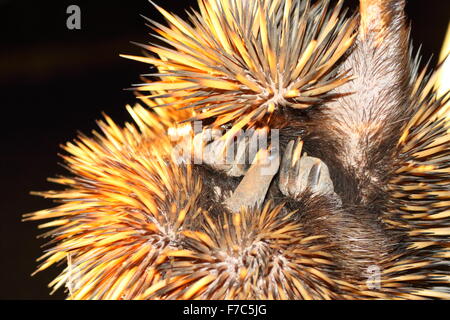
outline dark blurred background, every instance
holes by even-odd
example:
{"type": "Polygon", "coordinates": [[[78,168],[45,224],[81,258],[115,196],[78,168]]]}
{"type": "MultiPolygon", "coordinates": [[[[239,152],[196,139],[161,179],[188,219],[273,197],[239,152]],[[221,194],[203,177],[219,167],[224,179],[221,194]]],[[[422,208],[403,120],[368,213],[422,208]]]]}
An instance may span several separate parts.
{"type": "MultiPolygon", "coordinates": [[[[139,81],[139,74],[148,72],[148,66],[120,58],[119,53],[140,55],[142,51],[129,41],[144,43],[150,41],[149,30],[140,14],[161,22],[164,21],[147,0],[119,1],[106,0],[86,1],[26,1],[0,0],[0,98],[2,133],[0,137],[0,299],[60,299],[65,297],[61,290],[50,297],[47,285],[62,269],[54,267],[30,278],[37,264],[35,260],[41,253],[41,247],[46,240],[36,238],[42,231],[37,230],[37,223],[21,223],[22,214],[50,207],[50,201],[29,195],[30,190],[41,191],[59,187],[47,182],[45,178],[66,173],[59,165],[59,145],[75,138],[78,131],[89,133],[96,128],[95,120],[101,119],[101,112],[105,112],[119,123],[130,120],[124,107],[135,102],[134,94],[124,89],[139,81]],[[81,30],[68,30],[66,26],[67,7],[73,3],[81,7],[81,30]]],[[[432,63],[436,63],[450,17],[450,0],[410,0],[407,8],[412,24],[412,36],[416,48],[422,43],[422,52],[426,60],[434,53],[432,63]]],[[[155,0],[158,4],[183,16],[185,8],[196,7],[196,0],[155,0]]],[[[357,1],[345,0],[354,9],[357,1]]]]}

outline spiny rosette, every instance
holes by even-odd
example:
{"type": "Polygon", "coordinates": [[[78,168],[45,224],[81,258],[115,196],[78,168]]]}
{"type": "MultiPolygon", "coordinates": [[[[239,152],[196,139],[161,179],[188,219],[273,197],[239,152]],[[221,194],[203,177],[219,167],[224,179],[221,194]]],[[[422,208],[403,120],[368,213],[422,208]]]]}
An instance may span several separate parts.
{"type": "Polygon", "coordinates": [[[304,109],[333,98],[331,91],[350,79],[346,73],[337,74],[335,66],[354,42],[357,17],[346,18],[342,8],[343,0],[333,9],[329,11],[329,0],[324,0],[311,4],[309,0],[260,0],[256,1],[236,0],[199,0],[200,12],[189,13],[190,24],[176,16],[155,5],[168,21],[168,27],[151,20],[156,35],[165,45],[141,45],[159,57],[146,57],[124,56],[157,66],[158,73],[147,76],[159,77],[159,81],[138,85],[138,91],[151,93],[148,97],[183,97],[176,104],[178,109],[191,108],[197,112],[195,119],[212,119],[215,126],[233,124],[233,132],[267,118],[279,107],[288,107],[304,109]]]}
{"type": "Polygon", "coordinates": [[[273,207],[270,202],[261,210],[251,210],[243,209],[239,212],[218,217],[211,217],[205,211],[199,231],[183,231],[185,239],[182,250],[167,251],[165,260],[156,268],[160,272],[168,276],[148,289],[140,299],[250,299],[327,299],[336,298],[336,284],[331,278],[328,272],[334,268],[329,251],[329,245],[320,241],[322,236],[306,236],[302,231],[302,225],[295,218],[295,212],[288,214],[282,212],[283,206],[273,207]]]}
{"type": "Polygon", "coordinates": [[[169,109],[160,109],[158,115],[141,107],[128,108],[138,126],[129,124],[122,130],[107,117],[105,122],[98,122],[103,134],[95,133],[95,138],[81,137],[74,143],[68,143],[64,149],[69,154],[63,157],[72,177],[60,177],[51,181],[67,187],[67,190],[45,192],[36,194],[62,202],[58,207],[27,215],[27,220],[54,219],[40,228],[55,228],[42,236],[52,238],[51,246],[40,259],[42,263],[36,272],[41,271],[54,264],[68,260],[68,264],[60,276],[50,284],[55,290],[66,284],[69,290],[69,297],[73,299],[131,299],[141,294],[155,281],[160,280],[160,275],[152,267],[166,248],[177,248],[181,231],[190,225],[199,208],[196,204],[199,198],[201,187],[199,179],[194,177],[189,166],[182,167],[177,165],[172,158],[172,143],[165,133],[167,129],[162,123],[172,117],[166,114],[169,109]]]}
{"type": "Polygon", "coordinates": [[[381,216],[388,228],[406,233],[403,243],[405,247],[402,259],[392,259],[395,263],[384,271],[387,279],[384,287],[393,282],[392,287],[400,297],[399,290],[403,289],[403,294],[415,295],[413,299],[418,297],[450,299],[449,285],[450,281],[449,262],[450,234],[450,193],[449,189],[450,177],[450,122],[447,117],[450,98],[450,92],[440,96],[437,95],[437,82],[440,70],[429,73],[425,67],[421,73],[417,72],[418,62],[412,78],[412,89],[409,109],[412,117],[405,123],[398,145],[398,159],[392,177],[387,186],[390,197],[387,208],[381,216]],[[404,288],[395,283],[396,278],[408,283],[408,287],[404,288]],[[387,276],[392,269],[396,274],[387,276]]]}
{"type": "Polygon", "coordinates": [[[412,117],[405,123],[398,145],[398,158],[394,173],[388,187],[392,198],[389,208],[389,222],[395,226],[411,229],[411,236],[426,235],[435,239],[448,236],[450,232],[448,219],[450,215],[448,210],[450,203],[450,194],[448,186],[450,179],[450,122],[447,117],[449,109],[450,91],[439,97],[436,90],[438,78],[440,71],[428,72],[427,67],[412,77],[412,89],[409,109],[412,117]]]}

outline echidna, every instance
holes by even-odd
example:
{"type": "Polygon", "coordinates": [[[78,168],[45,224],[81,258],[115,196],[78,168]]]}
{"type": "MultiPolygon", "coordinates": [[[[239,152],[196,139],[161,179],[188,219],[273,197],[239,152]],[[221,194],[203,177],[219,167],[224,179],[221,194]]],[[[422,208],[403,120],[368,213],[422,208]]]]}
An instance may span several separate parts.
{"type": "MultiPolygon", "coordinates": [[[[109,119],[99,123],[103,133],[91,138],[82,136],[76,144],[67,144],[65,159],[73,177],[54,179],[68,190],[41,194],[63,202],[60,206],[28,215],[30,220],[57,218],[42,227],[58,227],[45,235],[54,237],[38,271],[58,262],[67,260],[67,267],[51,285],[56,289],[65,285],[72,299],[363,299],[372,298],[395,299],[450,298],[450,178],[449,123],[445,116],[449,94],[436,95],[436,73],[419,70],[419,58],[412,58],[403,0],[360,0],[360,14],[348,18],[341,11],[342,1],[330,11],[328,1],[280,0],[199,0],[200,12],[192,12],[188,23],[158,7],[168,21],[169,27],[152,22],[159,36],[168,46],[145,46],[159,57],[133,58],[156,65],[160,80],[139,86],[139,92],[149,91],[149,95],[139,97],[154,110],[138,106],[128,109],[136,123],[120,128],[109,119]],[[226,137],[233,138],[243,128],[279,129],[280,146],[271,140],[272,159],[264,148],[244,166],[216,164],[217,151],[231,140],[212,138],[206,141],[206,162],[201,164],[179,155],[180,142],[170,132],[184,131],[180,144],[194,149],[198,141],[192,120],[204,120],[212,129],[228,129],[226,137]],[[262,173],[265,165],[260,159],[271,159],[276,170],[262,173]]],[[[238,141],[238,152],[249,148],[249,137],[238,141]]]]}

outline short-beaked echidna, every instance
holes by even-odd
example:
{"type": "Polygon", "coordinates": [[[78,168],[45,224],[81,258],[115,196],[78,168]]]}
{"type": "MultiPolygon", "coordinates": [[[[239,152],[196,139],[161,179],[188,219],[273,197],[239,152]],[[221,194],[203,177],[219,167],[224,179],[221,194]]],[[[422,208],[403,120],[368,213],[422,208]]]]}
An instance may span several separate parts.
{"type": "Polygon", "coordinates": [[[169,22],[169,27],[152,22],[159,36],[168,46],[145,46],[159,57],[132,58],[156,65],[161,80],[144,84],[137,89],[150,95],[139,97],[154,110],[138,106],[128,109],[136,123],[120,128],[109,119],[99,123],[103,133],[67,145],[65,158],[72,177],[54,179],[68,190],[41,194],[63,202],[59,207],[30,214],[28,220],[55,219],[42,226],[57,227],[45,235],[54,238],[38,270],[67,259],[67,267],[52,284],[55,289],[66,285],[71,299],[399,299],[450,298],[450,125],[446,117],[449,94],[436,95],[437,72],[419,71],[419,59],[412,58],[403,0],[360,0],[360,14],[350,18],[340,13],[342,2],[334,9],[328,10],[329,1],[277,0],[199,0],[200,12],[190,13],[190,24],[158,7],[169,22]],[[196,164],[179,157],[170,130],[184,130],[189,147],[197,141],[191,124],[177,125],[197,119],[216,129],[229,129],[227,137],[234,137],[242,128],[259,127],[280,130],[280,146],[270,145],[279,151],[279,170],[263,184],[258,184],[257,159],[242,170],[243,178],[225,172],[213,163],[196,164]]]}

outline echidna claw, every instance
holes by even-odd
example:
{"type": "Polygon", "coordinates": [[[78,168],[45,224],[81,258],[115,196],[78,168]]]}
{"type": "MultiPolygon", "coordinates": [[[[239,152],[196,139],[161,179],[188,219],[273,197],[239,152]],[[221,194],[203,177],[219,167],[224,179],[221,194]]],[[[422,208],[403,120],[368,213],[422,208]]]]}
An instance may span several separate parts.
{"type": "Polygon", "coordinates": [[[203,141],[204,145],[203,148],[196,148],[195,158],[196,164],[201,164],[200,163],[208,165],[214,169],[225,173],[229,176],[236,177],[244,176],[254,159],[256,153],[260,147],[258,144],[262,137],[267,137],[267,133],[262,130],[256,130],[249,134],[244,134],[237,137],[236,140],[225,140],[220,137],[213,137],[208,140],[198,138],[199,135],[203,135],[205,133],[199,133],[194,137],[194,141],[203,141]]]}
{"type": "Polygon", "coordinates": [[[318,185],[320,180],[321,174],[321,164],[323,164],[319,161],[315,161],[310,170],[310,172],[308,178],[308,185],[313,186],[314,186],[318,185]]]}
{"type": "Polygon", "coordinates": [[[279,183],[280,190],[284,196],[295,199],[299,197],[304,191],[309,190],[314,193],[331,195],[338,198],[334,191],[334,186],[330,176],[328,166],[318,158],[310,157],[305,154],[301,156],[302,142],[300,141],[290,141],[283,156],[280,172],[279,183]]]}
{"type": "Polygon", "coordinates": [[[279,154],[277,149],[273,148],[270,156],[268,150],[261,150],[254,159],[253,163],[232,195],[223,203],[227,208],[233,212],[239,212],[242,207],[249,208],[260,208],[265,200],[267,192],[274,177],[278,172],[280,163],[279,154]]]}

